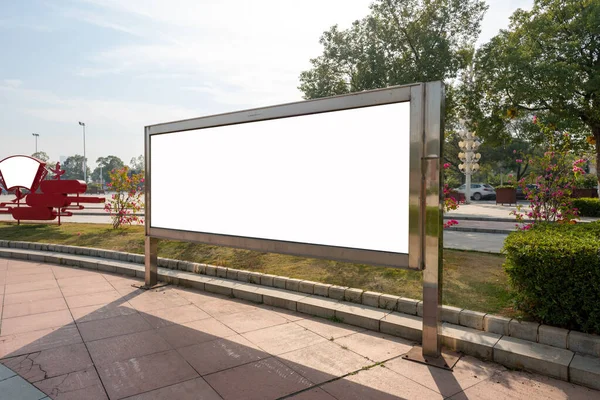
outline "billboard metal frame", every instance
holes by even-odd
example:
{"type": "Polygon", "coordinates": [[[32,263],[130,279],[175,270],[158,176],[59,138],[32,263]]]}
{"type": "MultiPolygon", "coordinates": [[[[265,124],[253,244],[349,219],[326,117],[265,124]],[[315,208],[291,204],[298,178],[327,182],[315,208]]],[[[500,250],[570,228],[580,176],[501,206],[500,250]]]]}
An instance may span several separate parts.
{"type": "Polygon", "coordinates": [[[157,284],[157,240],[162,239],[212,244],[258,251],[279,253],[424,271],[423,284],[423,355],[440,356],[439,314],[441,302],[442,218],[441,161],[443,137],[444,93],[443,82],[438,82],[412,84],[261,108],[153,125],[145,127],[145,268],[146,286],[151,287],[157,284]],[[409,235],[408,254],[294,242],[152,227],[152,197],[151,144],[152,136],[219,126],[238,124],[397,103],[410,102],[409,219],[408,223],[409,235]]]}

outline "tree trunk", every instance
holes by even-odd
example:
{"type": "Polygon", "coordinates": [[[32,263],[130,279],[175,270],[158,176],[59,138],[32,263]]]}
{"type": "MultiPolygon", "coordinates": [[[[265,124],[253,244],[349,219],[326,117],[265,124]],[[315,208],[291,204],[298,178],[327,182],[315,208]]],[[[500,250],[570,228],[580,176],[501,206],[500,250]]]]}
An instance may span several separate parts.
{"type": "Polygon", "coordinates": [[[597,178],[599,183],[597,188],[599,193],[599,199],[600,197],[600,125],[595,125],[591,127],[592,131],[592,132],[595,139],[596,157],[596,172],[597,178]]]}

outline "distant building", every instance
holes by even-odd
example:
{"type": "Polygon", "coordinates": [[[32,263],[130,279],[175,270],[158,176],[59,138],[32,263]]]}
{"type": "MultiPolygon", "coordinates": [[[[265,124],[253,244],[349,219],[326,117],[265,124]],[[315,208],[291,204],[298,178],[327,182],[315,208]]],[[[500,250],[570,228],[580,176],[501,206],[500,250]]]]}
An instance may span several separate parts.
{"type": "Polygon", "coordinates": [[[66,156],[62,156],[62,154],[59,158],[60,163],[63,164],[64,164],[65,160],[66,162],[67,157],[66,156]]]}

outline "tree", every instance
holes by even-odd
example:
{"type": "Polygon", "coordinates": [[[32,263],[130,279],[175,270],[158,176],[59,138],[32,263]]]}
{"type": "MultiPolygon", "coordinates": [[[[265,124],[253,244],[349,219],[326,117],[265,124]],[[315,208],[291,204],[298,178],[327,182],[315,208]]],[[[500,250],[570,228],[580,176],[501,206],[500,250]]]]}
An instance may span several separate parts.
{"type": "Polygon", "coordinates": [[[91,176],[92,180],[98,182],[100,181],[105,182],[109,182],[110,180],[109,171],[116,170],[121,168],[125,165],[119,157],[110,155],[106,157],[99,157],[96,162],[99,165],[95,169],[91,176]]]}
{"type": "MultiPolygon", "coordinates": [[[[76,155],[68,157],[65,161],[60,168],[66,171],[61,179],[71,179],[84,180],[83,168],[84,162],[84,157],[76,154],[76,155]]],[[[86,175],[89,176],[90,174],[90,168],[86,166],[86,175]]]]}
{"type": "Polygon", "coordinates": [[[49,158],[49,157],[46,152],[42,151],[39,151],[32,154],[32,157],[36,158],[44,162],[48,162],[49,158]]]}
{"type": "MultiPolygon", "coordinates": [[[[479,110],[478,129],[490,139],[501,137],[504,129],[516,119],[526,119],[530,121],[535,117],[558,130],[567,130],[571,136],[574,148],[586,146],[586,138],[596,145],[597,172],[600,179],[600,5],[597,0],[536,0],[531,11],[518,10],[512,15],[509,29],[503,31],[480,49],[476,62],[478,66],[476,70],[480,96],[476,103],[479,110]]],[[[539,130],[530,129],[530,135],[539,137],[539,130]]]]}
{"type": "Polygon", "coordinates": [[[133,157],[130,162],[130,174],[137,174],[141,173],[145,171],[145,160],[144,155],[141,155],[137,157],[133,157]]]}
{"type": "Polygon", "coordinates": [[[309,99],[409,83],[450,79],[456,77],[457,73],[464,65],[464,49],[471,49],[480,32],[480,23],[487,8],[482,0],[376,0],[370,7],[371,13],[361,20],[355,21],[348,30],[340,30],[336,24],[323,34],[319,42],[324,46],[323,55],[311,60],[312,68],[301,73],[299,89],[304,93],[304,98],[309,99]]]}

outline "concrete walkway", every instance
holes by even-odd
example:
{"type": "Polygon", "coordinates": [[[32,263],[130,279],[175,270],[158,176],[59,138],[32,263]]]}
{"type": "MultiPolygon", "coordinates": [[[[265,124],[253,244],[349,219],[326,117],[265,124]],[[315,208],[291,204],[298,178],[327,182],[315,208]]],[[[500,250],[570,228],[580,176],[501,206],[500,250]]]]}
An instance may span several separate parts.
{"type": "MultiPolygon", "coordinates": [[[[283,398],[324,400],[347,399],[502,399],[598,399],[600,393],[583,387],[529,373],[510,371],[499,365],[464,356],[458,363],[453,373],[409,362],[401,358],[413,345],[409,341],[347,325],[284,310],[174,286],[151,291],[142,291],[130,285],[141,283],[133,278],[69,267],[0,258],[0,362],[50,397],[56,399],[270,399],[283,398]]],[[[11,392],[0,390],[0,399],[18,399],[11,392]]],[[[0,384],[14,378],[0,376],[0,384]]]]}

